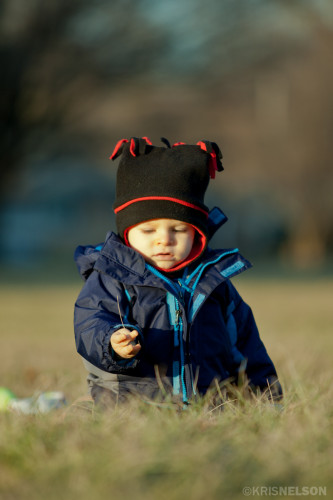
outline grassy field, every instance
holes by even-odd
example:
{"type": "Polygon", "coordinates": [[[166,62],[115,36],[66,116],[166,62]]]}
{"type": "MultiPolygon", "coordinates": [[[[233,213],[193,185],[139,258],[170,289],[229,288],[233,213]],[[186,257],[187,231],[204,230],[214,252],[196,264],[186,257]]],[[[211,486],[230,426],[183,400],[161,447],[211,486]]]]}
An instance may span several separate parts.
{"type": "Polygon", "coordinates": [[[111,499],[135,500],[222,499],[271,496],[278,498],[291,498],[302,495],[307,496],[333,498],[333,411],[332,364],[333,343],[332,280],[277,282],[266,280],[256,282],[238,277],[235,283],[243,297],[252,306],[263,340],[276,365],[285,393],[282,410],[260,400],[224,404],[224,412],[210,409],[204,401],[183,412],[143,405],[121,408],[112,413],[100,414],[86,402],[74,402],[86,394],[85,372],[75,350],[72,329],[72,308],[80,286],[9,286],[1,288],[0,385],[10,388],[19,397],[30,396],[38,391],[59,390],[65,393],[69,403],[66,410],[43,415],[19,415],[9,412],[0,412],[0,500],[111,499]]]}

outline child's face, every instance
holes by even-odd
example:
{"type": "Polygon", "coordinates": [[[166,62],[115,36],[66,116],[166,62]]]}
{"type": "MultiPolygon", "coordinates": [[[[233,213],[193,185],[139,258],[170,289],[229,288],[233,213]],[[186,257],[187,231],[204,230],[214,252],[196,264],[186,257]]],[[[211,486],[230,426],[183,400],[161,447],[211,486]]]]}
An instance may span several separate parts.
{"type": "Polygon", "coordinates": [[[130,246],[141,253],[147,262],[157,267],[164,269],[169,269],[188,257],[192,248],[195,234],[195,229],[190,225],[181,221],[170,219],[156,219],[143,222],[135,226],[129,230],[127,235],[130,246]]]}

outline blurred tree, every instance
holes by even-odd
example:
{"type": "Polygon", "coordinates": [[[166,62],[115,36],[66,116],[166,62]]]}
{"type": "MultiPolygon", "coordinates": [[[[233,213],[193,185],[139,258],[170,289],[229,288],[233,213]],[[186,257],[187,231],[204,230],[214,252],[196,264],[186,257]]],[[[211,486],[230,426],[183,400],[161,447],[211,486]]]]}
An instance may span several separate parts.
{"type": "MultiPolygon", "coordinates": [[[[24,163],[28,154],[34,151],[47,150],[49,155],[61,145],[62,150],[78,140],[77,130],[71,120],[71,109],[96,96],[100,87],[106,84],[110,86],[149,70],[154,61],[163,51],[163,32],[157,32],[140,11],[140,0],[114,0],[110,2],[103,0],[34,0],[27,2],[23,0],[3,0],[0,4],[0,28],[1,32],[0,51],[1,81],[0,108],[1,119],[0,130],[0,149],[2,158],[0,164],[0,190],[5,190],[7,182],[15,177],[17,168],[24,163]]],[[[81,149],[94,138],[85,141],[80,137],[81,149]]]]}
{"type": "MultiPolygon", "coordinates": [[[[168,77],[193,75],[200,76],[203,80],[230,74],[240,71],[244,72],[255,65],[266,64],[282,57],[304,42],[306,35],[306,18],[314,12],[319,17],[319,13],[315,5],[311,5],[311,1],[295,0],[291,2],[278,0],[223,0],[207,0],[203,2],[199,0],[170,0],[162,5],[153,0],[146,0],[146,10],[148,18],[173,35],[168,37],[168,51],[164,58],[159,59],[156,63],[160,72],[165,75],[173,68],[173,73],[168,77]]],[[[328,2],[326,11],[321,12],[321,17],[325,16],[330,6],[328,2]]],[[[321,4],[329,1],[325,0],[321,4]]]]}

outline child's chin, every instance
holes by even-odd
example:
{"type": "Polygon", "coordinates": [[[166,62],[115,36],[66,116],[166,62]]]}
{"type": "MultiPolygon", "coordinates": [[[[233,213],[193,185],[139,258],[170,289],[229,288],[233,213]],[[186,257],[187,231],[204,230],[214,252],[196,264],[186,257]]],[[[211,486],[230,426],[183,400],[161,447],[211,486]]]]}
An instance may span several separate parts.
{"type": "Polygon", "coordinates": [[[173,267],[177,265],[177,262],[171,261],[155,261],[153,265],[158,268],[167,270],[172,268],[173,267]]]}
{"type": "Polygon", "coordinates": [[[163,262],[164,263],[159,263],[155,264],[155,266],[161,269],[165,269],[166,270],[170,269],[176,265],[174,263],[170,263],[169,265],[163,262]]]}

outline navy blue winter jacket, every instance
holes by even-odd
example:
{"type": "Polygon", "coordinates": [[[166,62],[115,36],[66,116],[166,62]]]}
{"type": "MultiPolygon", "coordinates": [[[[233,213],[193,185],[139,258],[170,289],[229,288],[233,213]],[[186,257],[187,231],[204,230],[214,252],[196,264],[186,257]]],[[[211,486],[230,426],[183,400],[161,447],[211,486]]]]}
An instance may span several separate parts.
{"type": "Polygon", "coordinates": [[[250,267],[250,263],[241,256],[237,250],[206,250],[200,261],[186,271],[183,277],[171,279],[146,263],[141,255],[133,249],[128,247],[113,233],[109,233],[104,244],[98,247],[89,246],[76,248],[75,260],[82,276],[86,281],[75,305],[75,339],[78,353],[89,362],[103,371],[137,377],[155,378],[155,365],[159,366],[170,380],[175,394],[181,394],[185,403],[193,394],[193,374],[197,375],[196,390],[203,395],[215,379],[220,381],[230,378],[237,380],[239,366],[246,364],[246,373],[252,385],[263,390],[276,378],[275,368],[260,338],[251,309],[242,299],[229,279],[250,267]],[[110,346],[111,334],[124,326],[138,331],[142,348],[137,356],[129,360],[118,360],[110,346]]]}

